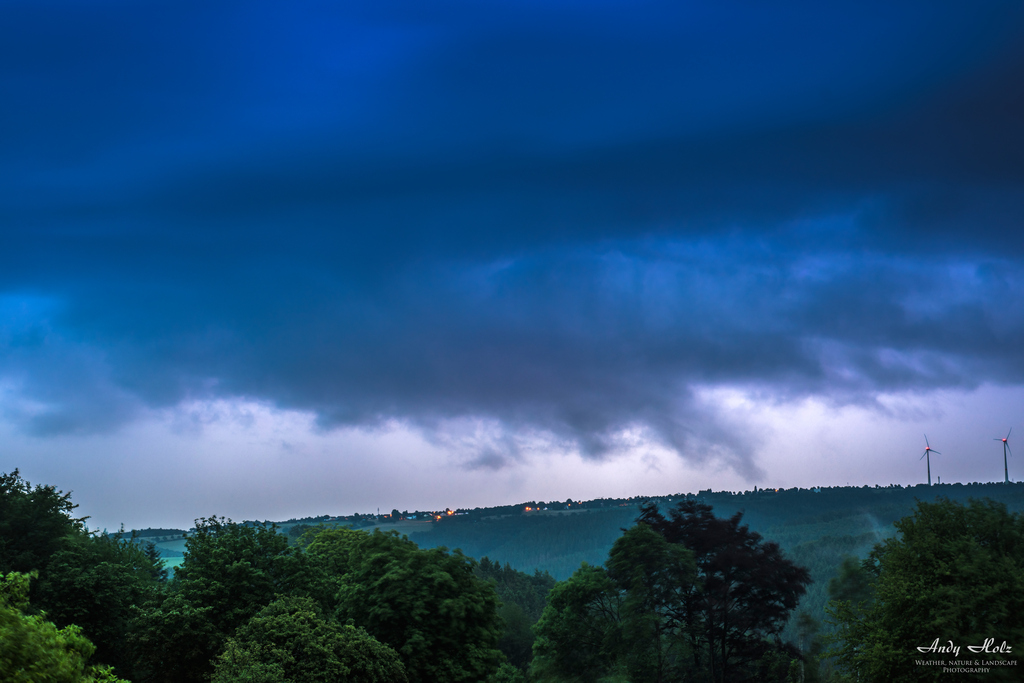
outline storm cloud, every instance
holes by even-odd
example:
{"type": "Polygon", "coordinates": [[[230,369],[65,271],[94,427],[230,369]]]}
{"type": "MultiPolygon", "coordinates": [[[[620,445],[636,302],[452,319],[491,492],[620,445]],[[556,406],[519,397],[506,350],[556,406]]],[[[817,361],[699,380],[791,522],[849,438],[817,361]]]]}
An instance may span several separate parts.
{"type": "Polygon", "coordinates": [[[502,468],[533,438],[599,459],[640,434],[696,461],[719,456],[747,477],[758,477],[747,439],[699,399],[703,387],[741,387],[772,403],[814,397],[840,405],[875,405],[880,393],[1024,384],[1024,89],[1024,10],[1015,1],[974,7],[942,3],[756,6],[744,4],[577,3],[399,3],[364,11],[311,2],[298,8],[268,3],[30,3],[10,3],[1,11],[0,140],[0,404],[4,417],[37,436],[115,431],[145,412],[197,400],[242,399],[313,413],[320,428],[408,423],[447,447],[467,449],[469,467],[502,468]]]}

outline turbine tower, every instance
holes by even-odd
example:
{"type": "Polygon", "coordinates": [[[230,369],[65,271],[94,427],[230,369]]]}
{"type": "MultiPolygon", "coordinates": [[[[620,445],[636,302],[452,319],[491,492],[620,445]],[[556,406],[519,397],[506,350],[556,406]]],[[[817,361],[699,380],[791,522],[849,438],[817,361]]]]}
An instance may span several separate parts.
{"type": "Polygon", "coordinates": [[[920,459],[928,458],[927,462],[928,480],[928,485],[931,486],[930,467],[930,453],[933,452],[937,454],[941,454],[941,453],[931,448],[926,435],[925,434],[926,446],[923,454],[920,459]]]}
{"type": "Polygon", "coordinates": [[[1008,453],[1012,455],[1008,444],[1008,440],[1012,427],[1007,433],[1006,437],[993,439],[1002,442],[1004,454],[1004,483],[1011,483],[1008,477],[1007,454],[1008,453]]]}

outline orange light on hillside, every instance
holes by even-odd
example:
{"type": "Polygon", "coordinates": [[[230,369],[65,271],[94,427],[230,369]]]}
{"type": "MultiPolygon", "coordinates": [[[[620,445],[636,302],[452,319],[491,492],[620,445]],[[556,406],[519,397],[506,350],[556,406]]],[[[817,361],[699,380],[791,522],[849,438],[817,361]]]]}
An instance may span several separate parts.
{"type": "Polygon", "coordinates": [[[453,511],[449,510],[447,511],[447,515],[449,515],[449,516],[453,514],[453,511]]]}

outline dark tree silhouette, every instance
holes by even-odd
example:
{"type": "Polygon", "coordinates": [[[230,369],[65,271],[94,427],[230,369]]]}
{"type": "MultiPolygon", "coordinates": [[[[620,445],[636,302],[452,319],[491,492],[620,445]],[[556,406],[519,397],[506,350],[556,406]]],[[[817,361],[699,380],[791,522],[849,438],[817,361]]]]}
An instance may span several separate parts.
{"type": "Polygon", "coordinates": [[[779,653],[795,657],[797,651],[781,642],[780,634],[791,612],[811,581],[808,571],[786,559],[776,543],[763,541],[762,537],[741,523],[742,512],[725,519],[713,516],[711,506],[694,501],[683,501],[670,510],[667,519],[652,502],[642,506],[639,521],[648,525],[671,543],[681,544],[692,552],[697,568],[697,580],[677,605],[677,618],[691,626],[687,631],[695,669],[709,669],[713,681],[760,680],[763,662],[777,658],[779,653]]]}
{"type": "Polygon", "coordinates": [[[42,569],[54,553],[61,549],[64,540],[67,536],[85,531],[84,523],[86,518],[73,518],[72,511],[78,506],[70,500],[71,494],[59,491],[54,486],[32,485],[21,477],[16,468],[12,473],[0,473],[0,573],[13,572],[28,572],[42,569]]]}

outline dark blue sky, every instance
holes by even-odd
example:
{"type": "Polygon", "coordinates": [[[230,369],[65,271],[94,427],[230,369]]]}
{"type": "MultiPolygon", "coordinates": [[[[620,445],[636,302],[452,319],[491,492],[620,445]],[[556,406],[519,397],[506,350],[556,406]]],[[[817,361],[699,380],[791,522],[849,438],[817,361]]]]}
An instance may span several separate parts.
{"type": "MultiPolygon", "coordinates": [[[[785,443],[797,410],[811,432],[884,422],[907,439],[883,457],[911,463],[896,475],[870,462],[840,476],[874,484],[918,477],[915,452],[922,428],[965,439],[959,463],[989,460],[984,440],[1021,418],[1024,378],[1024,4],[848,3],[394,2],[363,9],[317,2],[4,2],[0,14],[0,424],[9,441],[0,462],[93,497],[98,519],[133,524],[133,508],[115,492],[158,477],[173,461],[224,472],[188,504],[261,496],[287,513],[301,488],[251,460],[252,481],[237,484],[248,443],[311,479],[387,473],[376,487],[309,497],[322,510],[398,505],[440,478],[480,477],[444,495],[536,498],[540,483],[593,475],[591,495],[610,495],[625,471],[662,472],[666,492],[768,483],[813,484],[798,476],[817,447],[785,443]],[[436,469],[405,476],[383,455],[396,437],[436,469]],[[997,416],[975,436],[956,414],[997,416]],[[757,454],[763,429],[775,434],[774,456],[757,454]]],[[[150,502],[170,516],[230,512],[150,502]]]]}

